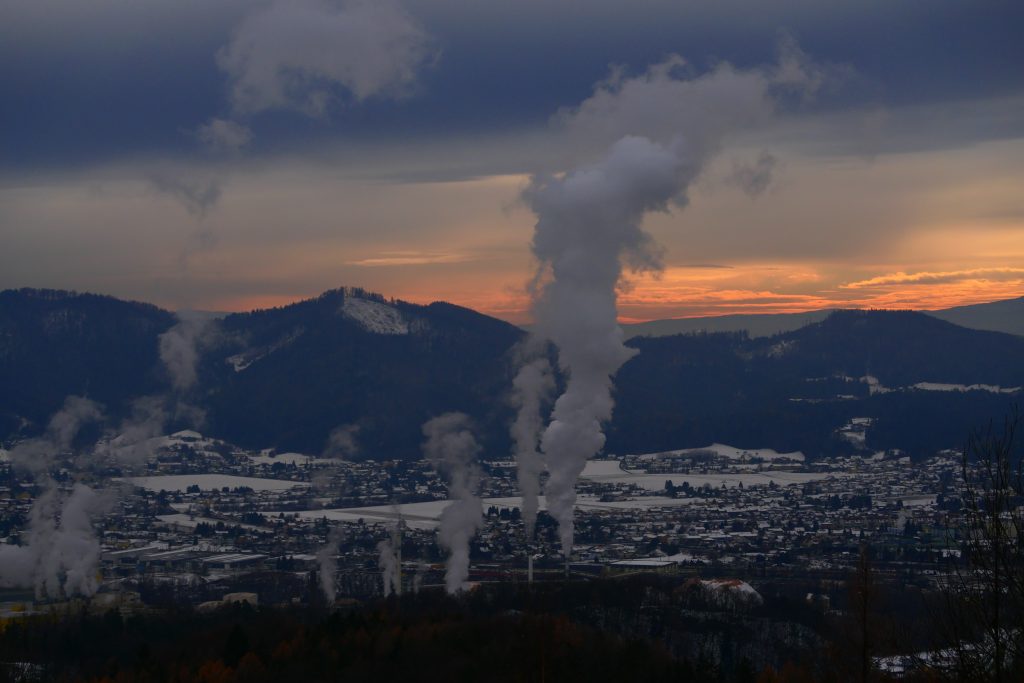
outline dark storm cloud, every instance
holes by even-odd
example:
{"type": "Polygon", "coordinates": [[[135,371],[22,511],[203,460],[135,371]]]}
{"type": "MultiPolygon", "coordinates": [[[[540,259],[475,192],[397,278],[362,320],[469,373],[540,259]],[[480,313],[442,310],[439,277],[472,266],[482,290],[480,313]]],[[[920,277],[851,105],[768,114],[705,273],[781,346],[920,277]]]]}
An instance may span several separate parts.
{"type": "MultiPolygon", "coordinates": [[[[610,65],[619,63],[634,73],[674,52],[688,57],[700,71],[723,59],[742,67],[771,60],[780,28],[793,32],[803,49],[820,61],[852,65],[859,76],[858,87],[844,88],[841,98],[821,101],[819,107],[834,108],[873,103],[889,107],[1000,96],[1024,90],[1019,74],[1024,58],[1024,4],[1006,1],[979,5],[973,2],[785,2],[766,9],[760,4],[733,2],[590,2],[583,12],[577,2],[528,0],[480,3],[467,0],[408,0],[402,9],[442,52],[434,68],[421,74],[415,98],[371,98],[330,118],[309,119],[303,110],[266,112],[253,117],[251,154],[267,153],[328,138],[359,139],[430,136],[458,131],[487,131],[543,125],[553,111],[586,97],[592,84],[607,75],[610,65]]],[[[0,18],[0,80],[4,85],[4,107],[0,108],[0,163],[8,168],[89,163],[128,156],[207,153],[196,132],[212,121],[229,119],[240,72],[221,69],[237,34],[274,3],[229,1],[212,4],[198,1],[133,3],[120,0],[34,2],[18,0],[6,3],[0,18]]],[[[951,135],[979,139],[1021,132],[1019,127],[979,127],[951,135]]],[[[227,147],[240,147],[248,132],[220,128],[206,132],[227,147]]],[[[942,145],[945,138],[937,132],[922,145],[942,145]]],[[[317,64],[317,73],[336,74],[331,64],[317,64]]],[[[324,7],[344,8],[344,3],[322,3],[324,7]]],[[[365,81],[348,80],[350,89],[365,81]]]]}

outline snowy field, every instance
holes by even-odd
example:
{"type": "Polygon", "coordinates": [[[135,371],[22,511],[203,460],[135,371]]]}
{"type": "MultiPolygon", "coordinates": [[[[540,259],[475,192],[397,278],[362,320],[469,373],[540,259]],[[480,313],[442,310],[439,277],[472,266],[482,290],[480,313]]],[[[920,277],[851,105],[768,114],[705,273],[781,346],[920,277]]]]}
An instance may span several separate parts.
{"type": "Polygon", "coordinates": [[[215,527],[219,523],[226,524],[233,527],[235,526],[252,531],[266,532],[268,530],[259,526],[229,522],[222,520],[197,516],[192,516],[182,513],[177,514],[163,515],[157,516],[157,519],[165,523],[182,528],[193,529],[200,523],[205,523],[215,527]]]}
{"type": "Polygon", "coordinates": [[[806,457],[800,451],[785,453],[780,453],[772,449],[743,449],[719,443],[714,443],[702,448],[693,448],[652,453],[639,455],[640,458],[652,460],[665,457],[682,456],[699,452],[713,452],[720,457],[739,462],[748,461],[755,458],[768,462],[781,458],[785,458],[793,461],[804,462],[806,457]]]}
{"type": "Polygon", "coordinates": [[[1015,387],[1005,388],[997,385],[979,384],[966,385],[958,384],[951,384],[927,382],[922,382],[911,386],[915,389],[927,391],[959,392],[978,391],[985,391],[993,393],[1004,393],[1009,394],[1016,393],[1021,391],[1021,387],[1015,387]]]}
{"type": "Polygon", "coordinates": [[[620,460],[588,460],[581,476],[588,478],[593,478],[609,476],[620,476],[631,473],[621,468],[620,460]]]}
{"type": "Polygon", "coordinates": [[[317,457],[299,453],[290,452],[273,455],[253,455],[249,456],[249,460],[255,464],[271,466],[276,463],[292,464],[300,466],[307,465],[318,465],[337,464],[339,460],[317,457]]]}
{"type": "Polygon", "coordinates": [[[618,462],[606,461],[589,461],[580,477],[596,482],[607,483],[633,484],[645,489],[655,491],[664,489],[666,480],[671,480],[675,486],[680,486],[687,481],[694,489],[709,483],[713,488],[720,488],[724,483],[727,488],[737,487],[742,481],[743,487],[766,486],[772,482],[779,486],[783,486],[828,478],[833,474],[825,472],[802,472],[772,471],[731,473],[685,474],[666,473],[652,474],[629,472],[618,469],[618,462]],[[611,463],[616,466],[614,470],[610,467],[611,463]]]}
{"type": "Polygon", "coordinates": [[[163,475],[125,478],[128,482],[151,491],[158,491],[162,490],[184,492],[189,486],[198,485],[201,490],[206,491],[215,489],[219,490],[225,487],[232,489],[239,487],[249,487],[256,491],[280,491],[295,487],[308,487],[309,483],[219,474],[187,474],[185,475],[163,475]]]}
{"type": "MultiPolygon", "coordinates": [[[[433,529],[438,526],[441,513],[452,501],[441,500],[395,506],[375,506],[356,508],[312,510],[283,513],[287,515],[295,514],[304,519],[320,519],[325,517],[330,521],[353,522],[361,520],[368,524],[384,524],[393,523],[400,517],[413,529],[433,529]]],[[[600,502],[596,497],[580,496],[576,505],[577,510],[585,511],[664,508],[699,504],[703,500],[698,498],[672,498],[652,496],[631,500],[608,502],[600,502]]],[[[493,505],[499,509],[521,508],[522,501],[520,497],[483,499],[484,512],[493,505]]],[[[546,510],[546,502],[543,496],[539,498],[540,510],[546,510]]],[[[265,513],[269,516],[278,515],[277,511],[265,513]]]]}

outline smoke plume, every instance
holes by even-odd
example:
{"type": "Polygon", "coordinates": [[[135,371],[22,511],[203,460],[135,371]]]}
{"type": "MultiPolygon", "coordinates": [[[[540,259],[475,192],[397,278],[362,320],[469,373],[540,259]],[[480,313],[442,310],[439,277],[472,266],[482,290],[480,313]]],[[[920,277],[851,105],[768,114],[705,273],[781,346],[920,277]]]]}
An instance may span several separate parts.
{"type": "Polygon", "coordinates": [[[318,551],[317,558],[319,569],[319,579],[321,589],[328,603],[333,605],[337,594],[336,578],[337,562],[337,555],[341,540],[341,527],[335,527],[329,532],[326,544],[318,551]]]}
{"type": "Polygon", "coordinates": [[[423,577],[429,569],[429,565],[422,560],[416,562],[416,567],[412,582],[412,588],[413,594],[418,594],[422,584],[423,577]]]}
{"type": "Polygon", "coordinates": [[[514,445],[514,453],[517,465],[517,479],[522,499],[522,514],[527,538],[533,538],[538,509],[538,500],[540,489],[540,477],[545,465],[539,450],[539,441],[544,425],[542,410],[555,388],[549,360],[536,349],[538,345],[531,341],[523,349],[523,361],[514,380],[511,402],[518,412],[510,430],[514,445]]]}
{"type": "Polygon", "coordinates": [[[97,455],[104,456],[130,468],[141,467],[151,459],[155,452],[156,446],[153,439],[163,434],[168,417],[168,410],[166,398],[158,395],[141,397],[132,401],[132,413],[123,420],[117,430],[117,435],[97,445],[97,455]]]}
{"type": "Polygon", "coordinates": [[[75,595],[92,596],[98,588],[97,569],[100,557],[100,546],[93,529],[93,520],[106,510],[106,501],[88,486],[75,484],[70,494],[61,501],[59,491],[51,486],[38,500],[31,513],[31,529],[29,546],[34,555],[34,584],[37,597],[56,598],[75,595]]]}
{"type": "Polygon", "coordinates": [[[382,541],[377,546],[379,554],[378,563],[382,570],[383,588],[383,595],[387,597],[393,593],[400,596],[402,592],[401,567],[402,560],[401,551],[402,539],[401,534],[403,521],[401,515],[401,507],[393,503],[392,510],[396,516],[396,521],[390,530],[389,538],[382,541]]]}
{"type": "Polygon", "coordinates": [[[84,425],[102,419],[103,413],[100,405],[89,399],[78,396],[67,396],[62,408],[52,416],[43,435],[18,444],[10,453],[14,466],[35,476],[46,473],[53,464],[58,455],[67,453],[71,450],[75,438],[84,425]]]}
{"type": "Polygon", "coordinates": [[[200,345],[207,330],[208,322],[198,319],[179,319],[178,323],[159,336],[159,352],[160,358],[166,369],[173,389],[180,393],[186,392],[196,384],[198,378],[197,367],[200,355],[200,345]]]}
{"type": "Polygon", "coordinates": [[[466,414],[452,412],[436,417],[425,423],[422,429],[426,439],[423,448],[426,457],[448,483],[449,495],[453,500],[444,510],[440,519],[439,542],[449,553],[445,578],[447,593],[453,594],[465,589],[469,573],[469,541],[483,525],[483,511],[481,499],[475,494],[480,482],[480,471],[474,460],[481,449],[470,429],[470,420],[466,414]]]}
{"type": "Polygon", "coordinates": [[[560,368],[569,379],[564,393],[556,400],[551,419],[541,438],[541,448],[550,475],[545,492],[549,512],[558,522],[562,552],[567,558],[572,550],[575,485],[588,459],[604,447],[603,424],[613,416],[612,377],[635,352],[625,346],[617,318],[617,294],[625,271],[659,270],[662,251],[641,225],[646,214],[688,204],[688,189],[731,134],[761,121],[775,109],[776,97],[821,87],[823,75],[790,40],[782,42],[778,65],[744,71],[723,63],[707,74],[693,77],[676,55],[632,79],[617,71],[577,108],[561,112],[556,121],[582,150],[614,140],[600,161],[581,164],[560,175],[535,175],[522,197],[538,217],[531,247],[539,268],[532,285],[535,330],[558,346],[560,368]]]}
{"type": "Polygon", "coordinates": [[[378,552],[378,564],[382,571],[383,595],[386,597],[392,594],[401,595],[401,589],[399,547],[394,531],[391,538],[380,541],[377,546],[378,552]]]}
{"type": "Polygon", "coordinates": [[[36,499],[30,512],[28,542],[25,546],[0,546],[0,586],[34,587],[37,598],[59,598],[78,594],[91,597],[98,587],[96,575],[100,554],[99,544],[93,529],[93,520],[103,512],[108,501],[84,484],[77,483],[65,497],[49,473],[59,456],[70,456],[75,438],[83,425],[102,419],[102,411],[98,404],[76,395],[66,398],[63,408],[51,418],[44,435],[18,445],[11,452],[12,461],[17,469],[28,472],[41,487],[42,492],[36,499]]]}
{"type": "Polygon", "coordinates": [[[360,449],[357,438],[361,427],[357,424],[345,424],[334,428],[330,432],[322,454],[326,458],[349,459],[357,455],[360,449]]]}
{"type": "Polygon", "coordinates": [[[119,464],[131,467],[143,465],[151,458],[157,445],[153,439],[164,434],[168,423],[173,421],[184,422],[192,427],[199,428],[206,418],[203,410],[187,401],[186,396],[198,381],[197,369],[203,346],[210,343],[216,332],[214,322],[197,318],[180,318],[177,323],[158,337],[159,356],[171,388],[163,394],[138,397],[132,401],[130,414],[121,422],[114,437],[98,445],[97,454],[111,458],[119,464]]]}

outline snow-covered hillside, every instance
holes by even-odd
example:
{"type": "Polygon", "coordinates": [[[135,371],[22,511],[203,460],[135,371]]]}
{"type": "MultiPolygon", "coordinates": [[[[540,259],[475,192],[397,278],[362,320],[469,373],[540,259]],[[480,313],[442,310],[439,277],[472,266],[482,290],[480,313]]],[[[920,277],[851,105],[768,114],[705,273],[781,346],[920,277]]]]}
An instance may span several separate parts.
{"type": "Polygon", "coordinates": [[[395,308],[383,303],[350,295],[345,297],[341,312],[347,317],[355,321],[368,331],[379,334],[396,335],[404,335],[409,333],[409,326],[399,311],[395,308]]]}

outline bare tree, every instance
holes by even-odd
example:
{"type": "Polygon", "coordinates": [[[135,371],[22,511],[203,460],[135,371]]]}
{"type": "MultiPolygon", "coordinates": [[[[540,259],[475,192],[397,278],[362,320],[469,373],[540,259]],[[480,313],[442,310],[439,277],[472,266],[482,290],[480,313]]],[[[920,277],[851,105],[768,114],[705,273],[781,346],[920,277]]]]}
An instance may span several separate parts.
{"type": "Polygon", "coordinates": [[[958,527],[962,560],[952,574],[944,592],[946,634],[951,644],[944,656],[957,679],[1001,683],[1020,680],[1024,672],[1024,450],[1016,437],[1024,418],[1015,407],[998,430],[991,424],[984,430],[973,432],[961,453],[962,505],[958,527]]]}
{"type": "Polygon", "coordinates": [[[854,615],[857,628],[859,682],[866,683],[873,679],[873,654],[874,650],[873,625],[873,614],[877,592],[869,548],[866,544],[862,544],[854,577],[851,587],[851,611],[854,615]]]}

